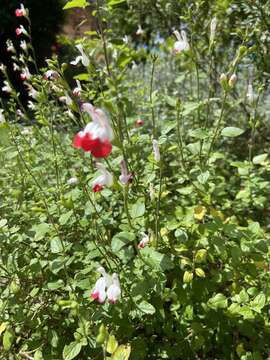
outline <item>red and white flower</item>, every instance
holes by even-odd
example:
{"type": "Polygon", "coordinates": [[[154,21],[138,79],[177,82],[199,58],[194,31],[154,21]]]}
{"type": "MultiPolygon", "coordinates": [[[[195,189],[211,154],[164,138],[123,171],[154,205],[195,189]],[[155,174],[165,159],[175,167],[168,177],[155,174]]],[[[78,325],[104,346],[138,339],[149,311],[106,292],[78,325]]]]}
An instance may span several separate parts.
{"type": "Polygon", "coordinates": [[[103,267],[99,267],[97,270],[102,276],[97,280],[93,289],[91,293],[91,297],[96,300],[100,303],[104,303],[107,297],[106,290],[112,283],[112,279],[110,275],[106,273],[105,269],[103,267]]]}
{"type": "Polygon", "coordinates": [[[28,68],[27,67],[23,69],[20,75],[21,80],[24,81],[29,80],[31,76],[31,75],[28,68]]]}
{"type": "Polygon", "coordinates": [[[89,57],[84,53],[86,52],[84,52],[82,44],[78,44],[77,46],[76,44],[76,47],[80,53],[81,55],[77,57],[76,58],[75,60],[71,62],[72,65],[76,65],[80,62],[82,62],[82,63],[85,67],[89,66],[90,62],[90,61],[89,57]]]}
{"type": "Polygon", "coordinates": [[[16,17],[25,17],[27,14],[27,12],[23,4],[20,4],[20,8],[16,9],[15,12],[16,17]]]}
{"type": "Polygon", "coordinates": [[[143,232],[143,237],[139,243],[138,245],[138,249],[139,247],[140,249],[145,247],[150,241],[149,235],[148,235],[144,233],[143,232]]]}
{"type": "Polygon", "coordinates": [[[113,175],[107,170],[103,164],[99,163],[97,163],[96,166],[100,173],[101,173],[92,183],[92,188],[93,192],[97,192],[101,191],[104,187],[105,186],[111,186],[113,183],[113,175]]]}
{"type": "Polygon", "coordinates": [[[114,304],[118,301],[121,296],[121,289],[119,279],[117,274],[113,272],[112,277],[112,284],[108,287],[107,294],[108,299],[109,303],[114,304]]]}
{"type": "Polygon", "coordinates": [[[17,36],[20,36],[21,34],[25,35],[29,35],[28,34],[26,30],[23,26],[24,25],[20,25],[20,27],[16,28],[16,29],[15,31],[17,36]]]}
{"type": "Polygon", "coordinates": [[[136,127],[140,127],[144,125],[144,121],[140,118],[138,118],[135,123],[136,127]]]}
{"type": "Polygon", "coordinates": [[[77,148],[82,148],[84,151],[89,152],[96,158],[102,158],[106,157],[111,153],[112,147],[111,141],[113,138],[113,132],[111,128],[107,117],[103,110],[96,108],[89,103],[82,104],[82,110],[88,113],[91,117],[93,121],[87,124],[83,131],[81,131],[75,135],[73,142],[73,146],[77,148]]]}
{"type": "Polygon", "coordinates": [[[179,31],[175,30],[174,32],[174,36],[175,34],[177,40],[174,45],[173,49],[173,53],[176,54],[180,53],[181,52],[189,49],[189,44],[187,40],[186,32],[183,29],[180,34],[179,31]]]}
{"type": "Polygon", "coordinates": [[[59,77],[59,75],[56,71],[52,70],[48,70],[44,73],[43,78],[46,80],[55,79],[59,77]]]}
{"type": "Polygon", "coordinates": [[[74,88],[72,92],[74,96],[79,97],[81,95],[81,91],[82,91],[81,85],[79,80],[76,80],[76,82],[77,86],[74,88]]]}

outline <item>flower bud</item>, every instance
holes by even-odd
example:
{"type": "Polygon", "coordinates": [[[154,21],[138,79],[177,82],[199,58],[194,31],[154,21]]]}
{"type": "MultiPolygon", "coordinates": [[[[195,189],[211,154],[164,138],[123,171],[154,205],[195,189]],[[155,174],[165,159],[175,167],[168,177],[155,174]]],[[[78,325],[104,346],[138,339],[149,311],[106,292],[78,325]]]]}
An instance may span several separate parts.
{"type": "Polygon", "coordinates": [[[233,88],[237,80],[237,75],[234,73],[233,73],[230,78],[228,83],[231,89],[232,88],[233,88]]]}
{"type": "Polygon", "coordinates": [[[227,89],[228,83],[227,75],[224,73],[222,73],[219,80],[220,80],[220,83],[224,90],[227,89]]]}

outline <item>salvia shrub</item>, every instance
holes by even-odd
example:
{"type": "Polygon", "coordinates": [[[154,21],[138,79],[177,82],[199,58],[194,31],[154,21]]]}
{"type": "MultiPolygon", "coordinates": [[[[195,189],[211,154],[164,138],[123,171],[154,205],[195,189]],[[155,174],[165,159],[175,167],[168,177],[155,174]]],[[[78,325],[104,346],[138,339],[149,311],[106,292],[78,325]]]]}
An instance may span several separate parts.
{"type": "MultiPolygon", "coordinates": [[[[140,360],[148,359],[266,359],[270,357],[269,278],[269,181],[267,84],[259,77],[252,56],[257,49],[246,45],[250,33],[232,32],[229,40],[239,44],[232,48],[222,47],[223,19],[219,17],[202,18],[194,25],[191,18],[181,19],[180,26],[168,29],[169,34],[152,47],[144,49],[145,61],[139,61],[142,49],[132,42],[132,36],[119,37],[119,31],[109,21],[127,1],[109,0],[105,2],[97,1],[92,14],[96,17],[97,29],[76,42],[74,58],[68,63],[59,63],[57,58],[47,60],[47,68],[38,70],[28,24],[28,9],[22,4],[17,8],[16,17],[25,21],[15,29],[21,45],[19,52],[9,40],[7,47],[14,66],[29,96],[27,107],[21,103],[3,64],[0,68],[5,80],[2,89],[7,95],[7,101],[1,101],[0,148],[0,243],[1,251],[0,274],[0,309],[1,359],[67,360],[84,359],[140,360]],[[64,75],[71,69],[77,69],[71,88],[64,75]],[[203,38],[192,30],[196,24],[207,37],[203,38]],[[224,59],[219,63],[221,49],[224,59]]],[[[71,0],[63,8],[87,7],[88,1],[71,0]]],[[[145,28],[139,23],[135,35],[143,38],[145,28]]],[[[237,2],[227,2],[229,8],[237,6],[237,2]]],[[[199,7],[202,1],[192,2],[199,7]]]]}

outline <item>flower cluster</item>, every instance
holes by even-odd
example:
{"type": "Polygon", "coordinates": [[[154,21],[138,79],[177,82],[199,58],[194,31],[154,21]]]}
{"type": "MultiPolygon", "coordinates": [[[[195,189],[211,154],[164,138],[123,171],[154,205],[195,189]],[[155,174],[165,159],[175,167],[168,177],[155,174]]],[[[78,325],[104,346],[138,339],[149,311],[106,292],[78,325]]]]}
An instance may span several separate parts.
{"type": "Polygon", "coordinates": [[[91,297],[96,300],[100,303],[104,303],[107,297],[109,302],[109,303],[114,304],[118,301],[121,296],[121,291],[120,284],[117,273],[113,273],[111,277],[108,273],[107,274],[103,267],[99,267],[97,270],[102,276],[97,280],[93,289],[91,293],[91,297]]]}

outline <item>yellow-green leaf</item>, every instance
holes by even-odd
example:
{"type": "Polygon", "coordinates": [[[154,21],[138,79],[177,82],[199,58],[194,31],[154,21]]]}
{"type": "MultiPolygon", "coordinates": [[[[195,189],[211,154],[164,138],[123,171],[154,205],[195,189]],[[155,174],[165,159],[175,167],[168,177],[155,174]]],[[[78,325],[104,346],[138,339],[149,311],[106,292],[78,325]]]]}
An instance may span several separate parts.
{"type": "Polygon", "coordinates": [[[204,217],[206,213],[206,208],[203,206],[196,206],[194,209],[194,218],[201,221],[204,217]]]}
{"type": "Polygon", "coordinates": [[[4,350],[9,351],[11,347],[14,339],[15,337],[12,331],[10,330],[6,330],[3,337],[3,346],[4,350]]]}
{"type": "Polygon", "coordinates": [[[68,1],[64,7],[63,8],[64,10],[76,7],[83,8],[84,8],[90,5],[89,4],[87,1],[88,0],[71,0],[73,1],[68,1]]]}
{"type": "Polygon", "coordinates": [[[131,352],[131,347],[128,343],[127,345],[120,345],[116,350],[114,354],[112,355],[111,360],[128,360],[131,352]]]}
{"type": "Polygon", "coordinates": [[[6,330],[7,324],[8,323],[4,322],[0,325],[0,335],[6,330]]]}
{"type": "Polygon", "coordinates": [[[116,350],[118,346],[118,343],[114,335],[109,335],[108,341],[107,344],[106,351],[111,354],[113,354],[116,350]]]}

